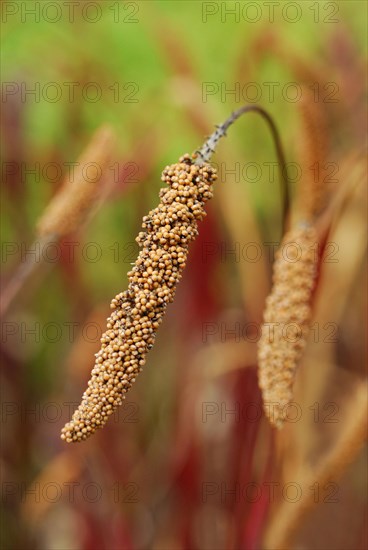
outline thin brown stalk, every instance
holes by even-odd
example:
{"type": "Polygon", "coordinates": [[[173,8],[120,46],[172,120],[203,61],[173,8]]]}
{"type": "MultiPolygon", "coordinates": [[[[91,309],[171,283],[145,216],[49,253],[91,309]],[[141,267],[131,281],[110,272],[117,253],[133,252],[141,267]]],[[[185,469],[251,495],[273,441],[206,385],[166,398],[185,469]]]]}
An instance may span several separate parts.
{"type": "Polygon", "coordinates": [[[287,170],[286,162],[280,136],[276,125],[271,115],[264,109],[257,105],[245,105],[232,113],[222,124],[220,124],[217,128],[207,139],[200,149],[196,153],[197,155],[196,164],[208,162],[213,154],[220,139],[225,136],[229,127],[245,113],[254,112],[261,116],[266,122],[271,132],[275,147],[279,165],[280,183],[280,192],[282,199],[282,217],[284,228],[285,228],[288,213],[290,204],[287,170]]]}
{"type": "Polygon", "coordinates": [[[331,482],[338,482],[350,464],[354,461],[365,442],[367,438],[368,396],[366,382],[361,382],[351,400],[350,413],[341,432],[339,437],[331,451],[327,453],[318,466],[314,474],[308,473],[300,483],[302,496],[299,501],[291,503],[285,501],[274,518],[266,536],[265,547],[274,550],[288,550],[294,547],[293,542],[297,533],[310,511],[318,504],[315,500],[314,495],[310,488],[316,482],[320,488],[331,482]]]}
{"type": "Polygon", "coordinates": [[[302,172],[302,176],[298,191],[299,215],[303,220],[313,220],[323,207],[327,189],[326,163],[327,153],[327,133],[325,117],[320,102],[316,102],[313,93],[307,87],[303,87],[301,100],[297,103],[301,119],[301,134],[299,150],[302,172]]]}
{"type": "Polygon", "coordinates": [[[342,160],[339,164],[339,179],[341,184],[331,196],[328,204],[316,221],[315,226],[321,242],[325,239],[334,221],[338,220],[344,205],[354,193],[359,186],[365,186],[367,179],[367,165],[366,161],[367,155],[367,151],[364,147],[361,151],[356,151],[347,158],[342,160]]]}

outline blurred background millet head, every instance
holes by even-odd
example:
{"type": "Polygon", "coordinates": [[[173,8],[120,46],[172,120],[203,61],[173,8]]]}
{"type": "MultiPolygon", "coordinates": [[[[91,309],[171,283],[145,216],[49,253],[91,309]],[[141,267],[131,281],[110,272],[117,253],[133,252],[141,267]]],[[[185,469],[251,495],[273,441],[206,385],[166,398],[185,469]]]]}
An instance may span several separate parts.
{"type": "Polygon", "coordinates": [[[361,1],[282,2],[181,2],[171,1],[22,2],[2,1],[1,236],[1,385],[2,549],[31,550],[196,550],[366,549],[366,512],[366,323],[367,295],[365,291],[367,238],[366,100],[367,12],[361,1]],[[113,297],[125,292],[140,248],[136,241],[144,217],[158,205],[162,171],[187,152],[195,151],[218,123],[245,104],[262,106],[271,115],[281,137],[289,185],[290,207],[285,217],[280,182],[280,164],[269,129],[253,112],[243,117],[230,129],[210,161],[218,176],[203,220],[185,258],[186,265],[141,374],[102,430],[78,445],[66,445],[59,433],[76,411],[94,366],[113,297]],[[313,227],[313,272],[307,281],[308,295],[299,293],[292,261],[298,257],[305,227],[313,227]],[[288,377],[282,361],[266,363],[268,399],[262,381],[262,345],[272,346],[265,331],[266,322],[277,323],[280,339],[276,351],[291,357],[288,377]],[[300,317],[293,296],[308,302],[300,317]],[[280,428],[272,426],[275,410],[281,417],[280,428]],[[275,404],[275,389],[288,398],[275,404]]]}

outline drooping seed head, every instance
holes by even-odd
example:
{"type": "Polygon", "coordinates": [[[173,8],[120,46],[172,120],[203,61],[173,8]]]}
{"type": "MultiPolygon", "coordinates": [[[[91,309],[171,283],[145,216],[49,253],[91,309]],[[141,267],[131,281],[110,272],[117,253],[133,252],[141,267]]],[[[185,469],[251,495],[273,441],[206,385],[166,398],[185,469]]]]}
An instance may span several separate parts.
{"type": "Polygon", "coordinates": [[[311,312],[311,297],[315,282],[316,268],[316,251],[317,235],[313,227],[308,224],[298,226],[286,234],[276,255],[273,273],[273,288],[267,299],[261,336],[258,346],[259,384],[262,391],[265,413],[272,424],[279,428],[284,425],[286,408],[293,398],[293,387],[297,369],[306,342],[311,312]]]}
{"type": "Polygon", "coordinates": [[[139,255],[132,270],[128,273],[129,283],[127,290],[115,296],[111,303],[112,312],[107,321],[107,329],[101,338],[101,349],[96,355],[95,365],[80,404],[69,423],[62,430],[61,438],[67,442],[74,442],[84,440],[105,424],[109,417],[125,398],[126,394],[132,386],[145,363],[147,352],[153,347],[157,330],[162,321],[168,304],[173,301],[176,289],[186,263],[190,243],[198,234],[197,223],[205,217],[204,205],[212,196],[212,185],[217,177],[216,172],[209,164],[195,165],[190,155],[183,155],[177,164],[165,167],[161,178],[169,187],[160,190],[160,204],[143,218],[142,229],[136,240],[141,248],[139,255]]]}

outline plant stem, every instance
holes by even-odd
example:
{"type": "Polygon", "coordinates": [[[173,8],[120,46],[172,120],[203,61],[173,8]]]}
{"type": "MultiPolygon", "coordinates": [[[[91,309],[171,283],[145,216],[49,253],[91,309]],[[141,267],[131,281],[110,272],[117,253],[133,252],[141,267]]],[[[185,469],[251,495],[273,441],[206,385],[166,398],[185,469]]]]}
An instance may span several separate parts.
{"type": "Polygon", "coordinates": [[[249,112],[255,112],[263,117],[267,123],[271,132],[275,147],[279,165],[280,183],[280,188],[282,200],[282,211],[283,229],[285,229],[286,221],[289,210],[290,201],[287,168],[284,154],[279,133],[271,115],[266,110],[259,106],[255,105],[245,105],[232,113],[223,123],[216,127],[216,129],[208,138],[199,150],[195,152],[197,156],[194,164],[201,164],[210,161],[212,155],[215,151],[217,145],[220,139],[225,136],[228,128],[242,115],[249,112]]]}

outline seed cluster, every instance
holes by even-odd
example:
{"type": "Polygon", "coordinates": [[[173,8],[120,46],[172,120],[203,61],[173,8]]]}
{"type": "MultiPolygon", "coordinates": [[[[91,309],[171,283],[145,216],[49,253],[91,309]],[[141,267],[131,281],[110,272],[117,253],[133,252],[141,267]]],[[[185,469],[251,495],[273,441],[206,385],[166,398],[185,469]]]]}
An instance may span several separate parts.
{"type": "Polygon", "coordinates": [[[105,424],[109,417],[120,404],[140,373],[145,362],[147,352],[152,348],[157,330],[163,318],[168,304],[173,301],[177,285],[180,279],[187,260],[189,244],[198,234],[197,223],[205,216],[204,205],[212,196],[212,184],[217,178],[216,171],[208,164],[194,165],[194,156],[184,155],[178,163],[165,168],[161,179],[170,186],[160,190],[160,204],[143,219],[142,230],[136,240],[142,249],[132,270],[128,273],[129,283],[127,290],[117,295],[111,302],[112,313],[107,321],[107,329],[101,339],[101,349],[96,355],[95,365],[80,405],[62,431],[61,438],[67,442],[74,442],[84,440],[105,424]]]}
{"type": "Polygon", "coordinates": [[[315,246],[318,238],[313,227],[307,223],[297,227],[286,234],[276,255],[273,274],[273,288],[267,299],[261,336],[258,346],[259,384],[262,391],[265,413],[272,424],[279,428],[283,426],[285,419],[285,406],[292,401],[294,381],[298,364],[305,346],[311,312],[311,297],[314,285],[316,269],[315,246]]]}

